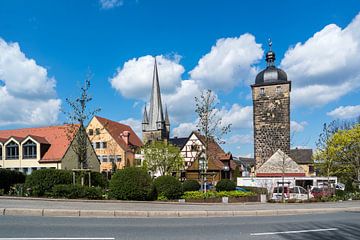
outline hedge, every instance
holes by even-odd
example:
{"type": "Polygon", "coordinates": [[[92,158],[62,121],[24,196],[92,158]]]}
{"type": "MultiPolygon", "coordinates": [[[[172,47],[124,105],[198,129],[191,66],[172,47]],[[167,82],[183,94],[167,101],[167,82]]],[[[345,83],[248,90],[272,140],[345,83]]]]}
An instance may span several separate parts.
{"type": "Polygon", "coordinates": [[[217,192],[209,191],[205,193],[206,192],[196,191],[187,191],[189,192],[185,192],[181,198],[186,199],[203,199],[216,198],[227,197],[236,198],[243,197],[256,196],[257,194],[252,192],[248,192],[232,191],[225,191],[217,192]]]}
{"type": "Polygon", "coordinates": [[[40,169],[42,170],[37,170],[32,172],[31,175],[27,176],[25,183],[25,188],[30,189],[30,194],[36,196],[43,196],[48,194],[52,189],[55,185],[64,184],[72,184],[72,172],[68,170],[45,169],[40,169]]]}
{"type": "Polygon", "coordinates": [[[183,194],[182,189],[182,184],[175,177],[169,176],[160,176],[154,180],[154,184],[158,195],[162,200],[169,199],[179,199],[182,194],[183,194]]]}
{"type": "MultiPolygon", "coordinates": [[[[109,181],[107,179],[104,175],[98,172],[91,172],[91,186],[99,187],[103,188],[107,188],[108,186],[109,181]]],[[[76,175],[76,182],[77,184],[81,184],[81,176],[84,176],[84,186],[88,186],[89,184],[88,185],[89,180],[88,173],[84,172],[77,172],[76,175]]]]}
{"type": "Polygon", "coordinates": [[[78,198],[95,199],[101,199],[103,194],[102,195],[102,191],[100,187],[92,187],[77,185],[55,185],[52,189],[51,193],[49,194],[51,197],[58,198],[65,198],[74,199],[78,198]]]}
{"type": "Polygon", "coordinates": [[[235,190],[236,186],[235,182],[232,181],[228,179],[222,179],[224,180],[220,180],[216,185],[216,191],[220,192],[221,191],[231,191],[235,190]]]}
{"type": "Polygon", "coordinates": [[[117,171],[112,177],[109,184],[109,197],[114,199],[127,200],[153,200],[157,197],[156,193],[156,189],[152,183],[152,179],[151,178],[145,169],[136,167],[129,167],[117,171]]]}
{"type": "Polygon", "coordinates": [[[189,191],[197,191],[199,190],[201,186],[200,185],[198,182],[199,181],[193,180],[185,180],[183,183],[183,190],[184,192],[189,191]]]}
{"type": "Polygon", "coordinates": [[[1,194],[6,194],[9,192],[10,188],[12,185],[25,182],[25,176],[22,172],[5,169],[0,169],[0,190],[3,189],[1,192],[3,193],[1,194]]]}

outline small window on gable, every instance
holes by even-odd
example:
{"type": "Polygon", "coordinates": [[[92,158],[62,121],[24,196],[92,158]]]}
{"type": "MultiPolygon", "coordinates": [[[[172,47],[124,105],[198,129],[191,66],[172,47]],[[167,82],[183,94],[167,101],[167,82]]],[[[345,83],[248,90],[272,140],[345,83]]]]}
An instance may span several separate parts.
{"type": "Polygon", "coordinates": [[[100,149],[100,142],[96,142],[96,149],[100,149]]]}
{"type": "Polygon", "coordinates": [[[107,148],[107,142],[102,142],[102,148],[105,149],[107,148]]]}
{"type": "Polygon", "coordinates": [[[88,133],[90,136],[94,134],[94,133],[93,129],[89,129],[88,132],[88,133]]]}
{"type": "Polygon", "coordinates": [[[260,88],[260,95],[263,95],[261,96],[265,95],[265,89],[264,88],[260,88]]]}
{"type": "Polygon", "coordinates": [[[100,129],[98,128],[95,129],[96,135],[99,135],[100,133],[100,129]]]}

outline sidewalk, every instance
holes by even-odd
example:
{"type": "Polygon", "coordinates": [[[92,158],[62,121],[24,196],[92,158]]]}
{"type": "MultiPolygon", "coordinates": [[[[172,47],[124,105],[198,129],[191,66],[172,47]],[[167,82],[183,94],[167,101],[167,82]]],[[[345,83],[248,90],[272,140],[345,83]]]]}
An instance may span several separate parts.
{"type": "Polygon", "coordinates": [[[192,203],[165,202],[142,202],[122,201],[100,200],[96,201],[92,200],[74,200],[52,199],[5,197],[3,195],[0,199],[0,215],[44,216],[83,217],[180,217],[217,217],[240,216],[269,216],[286,215],[309,214],[316,214],[333,212],[354,211],[360,212],[360,201],[356,201],[317,203],[301,203],[281,204],[267,203],[263,204],[259,203],[238,203],[224,204],[218,203],[214,204],[192,203]]]}

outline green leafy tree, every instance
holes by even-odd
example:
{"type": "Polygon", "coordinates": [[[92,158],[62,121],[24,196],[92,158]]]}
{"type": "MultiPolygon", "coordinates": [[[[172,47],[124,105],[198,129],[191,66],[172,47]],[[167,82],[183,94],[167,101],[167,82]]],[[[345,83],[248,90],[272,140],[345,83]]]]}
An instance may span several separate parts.
{"type": "Polygon", "coordinates": [[[342,181],[354,183],[359,184],[360,180],[360,124],[356,124],[353,128],[346,130],[339,130],[334,133],[327,139],[326,144],[323,149],[319,149],[315,156],[319,161],[318,166],[320,170],[320,174],[328,176],[333,175],[338,176],[342,181]]]}
{"type": "Polygon", "coordinates": [[[170,175],[174,172],[178,172],[179,170],[183,168],[184,163],[184,159],[180,153],[180,149],[173,145],[169,143],[162,141],[153,141],[143,147],[144,159],[144,165],[147,169],[153,173],[159,173],[161,176],[166,175],[170,175]]]}

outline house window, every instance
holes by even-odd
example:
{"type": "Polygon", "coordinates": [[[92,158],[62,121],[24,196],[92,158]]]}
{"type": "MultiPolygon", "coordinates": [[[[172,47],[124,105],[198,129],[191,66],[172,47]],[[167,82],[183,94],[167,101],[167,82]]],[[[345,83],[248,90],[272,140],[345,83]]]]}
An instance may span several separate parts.
{"type": "Polygon", "coordinates": [[[18,144],[13,141],[12,141],[8,143],[6,147],[6,159],[10,159],[8,160],[14,159],[18,159],[19,157],[19,148],[18,144]]]}
{"type": "Polygon", "coordinates": [[[97,128],[95,130],[96,135],[99,135],[100,134],[100,130],[101,129],[97,128]]]}
{"type": "Polygon", "coordinates": [[[117,162],[121,162],[121,155],[116,155],[116,160],[117,162]]]}
{"type": "Polygon", "coordinates": [[[24,143],[26,144],[23,144],[23,158],[26,159],[32,159],[36,158],[37,154],[37,148],[36,143],[30,140],[29,140],[24,143]]]}
{"type": "Polygon", "coordinates": [[[102,158],[102,162],[108,162],[108,156],[107,155],[103,155],[102,158]]]}
{"type": "Polygon", "coordinates": [[[100,149],[100,142],[96,142],[95,146],[97,146],[94,148],[99,149],[100,149]]]}
{"type": "Polygon", "coordinates": [[[115,156],[114,155],[110,155],[109,158],[109,162],[114,163],[115,163],[115,156]]]}
{"type": "Polygon", "coordinates": [[[264,96],[265,94],[265,89],[264,88],[260,88],[260,95],[264,96]]]}
{"type": "Polygon", "coordinates": [[[102,142],[102,147],[103,149],[107,148],[107,142],[102,142]]]}
{"type": "Polygon", "coordinates": [[[91,137],[94,133],[93,129],[89,129],[88,132],[88,133],[91,137]]]}

